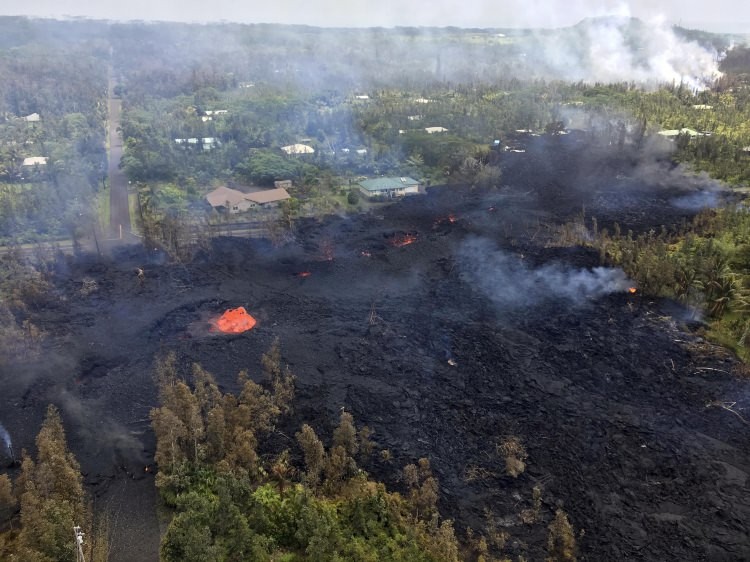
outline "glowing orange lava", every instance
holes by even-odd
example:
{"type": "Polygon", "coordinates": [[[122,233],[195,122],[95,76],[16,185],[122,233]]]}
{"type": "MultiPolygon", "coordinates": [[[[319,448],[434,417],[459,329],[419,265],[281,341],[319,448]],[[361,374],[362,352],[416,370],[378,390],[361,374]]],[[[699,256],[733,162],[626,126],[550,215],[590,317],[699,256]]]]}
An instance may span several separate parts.
{"type": "Polygon", "coordinates": [[[417,241],[417,234],[405,234],[403,235],[398,235],[393,238],[390,242],[391,245],[395,247],[401,247],[406,246],[413,243],[417,241]]]}
{"type": "Polygon", "coordinates": [[[438,218],[434,223],[434,227],[438,227],[445,224],[455,224],[459,218],[454,214],[452,213],[447,216],[438,218]]]}
{"type": "Polygon", "coordinates": [[[628,291],[631,294],[635,294],[637,292],[637,288],[635,287],[630,287],[629,286],[628,291]]]}
{"type": "Polygon", "coordinates": [[[312,275],[310,271],[304,271],[297,274],[297,277],[302,278],[306,278],[312,275]]]}
{"type": "Polygon", "coordinates": [[[233,334],[242,333],[251,329],[256,325],[256,321],[252,316],[248,314],[244,307],[237,307],[239,308],[230,309],[225,312],[219,317],[211,322],[211,331],[219,331],[223,333],[231,333],[233,334]]]}

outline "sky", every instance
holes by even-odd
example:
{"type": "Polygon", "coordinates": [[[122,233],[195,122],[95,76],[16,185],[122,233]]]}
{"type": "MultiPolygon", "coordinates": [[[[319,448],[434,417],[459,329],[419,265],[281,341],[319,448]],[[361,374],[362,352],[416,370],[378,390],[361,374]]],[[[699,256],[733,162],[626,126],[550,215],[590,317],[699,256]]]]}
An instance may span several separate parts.
{"type": "Polygon", "coordinates": [[[437,0],[209,0],[1,0],[0,14],[45,17],[81,16],[99,19],[132,20],[159,20],[193,22],[229,21],[245,23],[288,23],[330,27],[413,26],[503,27],[559,27],[572,25],[586,17],[615,14],[635,16],[648,21],[658,18],[684,26],[714,31],[750,33],[750,0],[437,0]]]}

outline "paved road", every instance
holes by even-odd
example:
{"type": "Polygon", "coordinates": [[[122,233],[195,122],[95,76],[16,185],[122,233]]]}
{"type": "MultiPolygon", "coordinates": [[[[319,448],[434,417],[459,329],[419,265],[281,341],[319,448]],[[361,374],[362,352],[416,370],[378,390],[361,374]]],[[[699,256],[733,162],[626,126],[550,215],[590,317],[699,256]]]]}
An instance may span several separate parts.
{"type": "Polygon", "coordinates": [[[132,242],[133,238],[131,234],[131,221],[128,200],[128,182],[124,173],[120,170],[119,165],[123,150],[123,144],[119,132],[122,101],[114,96],[114,89],[115,83],[114,78],[110,75],[108,101],[108,131],[109,153],[108,175],[110,188],[110,237],[119,238],[122,231],[122,239],[127,242],[132,242]]]}

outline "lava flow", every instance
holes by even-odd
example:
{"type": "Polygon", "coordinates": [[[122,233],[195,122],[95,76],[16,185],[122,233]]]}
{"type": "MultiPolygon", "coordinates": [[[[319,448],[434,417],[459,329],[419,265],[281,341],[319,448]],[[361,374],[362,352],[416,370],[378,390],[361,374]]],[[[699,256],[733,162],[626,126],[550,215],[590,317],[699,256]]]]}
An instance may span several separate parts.
{"type": "Polygon", "coordinates": [[[298,273],[295,275],[299,278],[306,278],[312,275],[310,271],[303,271],[298,273]]]}
{"type": "Polygon", "coordinates": [[[401,247],[406,246],[413,243],[417,241],[417,234],[401,234],[393,237],[390,241],[390,245],[397,247],[401,247]]]}
{"type": "Polygon", "coordinates": [[[446,216],[438,218],[434,223],[435,228],[436,227],[447,224],[455,224],[458,220],[455,214],[452,213],[446,216]]]}
{"type": "Polygon", "coordinates": [[[635,287],[630,287],[627,289],[629,294],[636,294],[637,292],[637,288],[635,287]]]}
{"type": "Polygon", "coordinates": [[[235,334],[242,333],[251,329],[256,325],[256,320],[248,313],[244,307],[237,307],[239,308],[230,309],[225,312],[219,317],[211,322],[211,331],[218,331],[224,333],[235,334]]]}

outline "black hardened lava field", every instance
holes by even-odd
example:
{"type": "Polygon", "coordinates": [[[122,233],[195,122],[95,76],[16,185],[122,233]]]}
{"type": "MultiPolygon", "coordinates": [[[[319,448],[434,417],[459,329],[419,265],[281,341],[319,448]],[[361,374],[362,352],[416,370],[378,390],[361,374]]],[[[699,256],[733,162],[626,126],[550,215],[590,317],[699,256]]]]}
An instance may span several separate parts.
{"type": "Polygon", "coordinates": [[[539,485],[546,514],[563,505],[578,533],[581,560],[748,560],[750,437],[747,421],[723,406],[750,402],[748,382],[733,375],[736,359],[689,330],[699,323],[676,304],[631,294],[624,273],[601,267],[597,251],[555,244],[554,227],[583,214],[639,232],[678,224],[696,212],[687,202],[704,188],[675,171],[652,175],[645,164],[609,147],[589,147],[572,136],[526,138],[526,152],[503,155],[503,188],[486,191],[457,186],[437,187],[367,215],[298,222],[294,242],[275,248],[264,240],[219,238],[190,265],[174,265],[135,246],[105,258],[73,258],[58,267],[55,299],[33,314],[51,338],[39,365],[3,378],[0,404],[16,413],[4,422],[18,447],[30,447],[48,401],[61,405],[71,442],[96,501],[112,508],[118,541],[127,541],[130,560],[141,544],[158,542],[159,521],[149,514],[156,501],[152,478],[154,445],[148,414],[157,401],[151,366],[159,351],[174,351],[182,365],[200,362],[226,390],[234,390],[237,372],[245,369],[258,378],[260,358],[278,336],[284,359],[297,377],[296,406],[268,447],[294,447],[286,438],[307,422],[328,437],[342,407],[352,412],[357,423],[372,426],[378,447],[392,452],[390,463],[379,459],[366,468],[398,490],[398,468],[426,455],[439,479],[441,512],[455,520],[460,537],[465,527],[482,525],[488,509],[510,537],[506,553],[525,551],[544,557],[545,528],[525,526],[517,515],[528,504],[532,487],[539,485]],[[259,321],[255,328],[241,335],[217,335],[207,329],[208,318],[242,305],[259,321]],[[495,445],[507,435],[518,436],[528,451],[527,470],[517,479],[507,476],[495,445]],[[142,267],[146,278],[141,284],[133,272],[142,267]]]}

